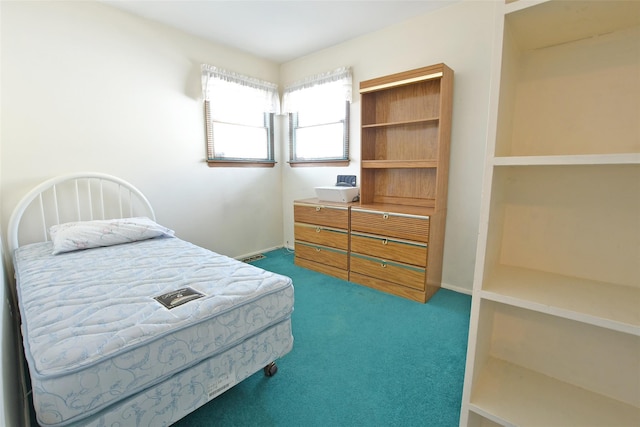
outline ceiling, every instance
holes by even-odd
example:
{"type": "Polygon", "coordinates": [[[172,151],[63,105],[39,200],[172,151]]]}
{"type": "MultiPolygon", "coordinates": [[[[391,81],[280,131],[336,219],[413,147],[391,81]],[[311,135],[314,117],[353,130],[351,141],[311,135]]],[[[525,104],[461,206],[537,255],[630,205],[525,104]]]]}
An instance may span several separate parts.
{"type": "Polygon", "coordinates": [[[310,0],[286,1],[263,0],[257,1],[229,0],[101,0],[102,2],[150,20],[162,23],[217,43],[235,48],[278,63],[283,63],[363,35],[446,6],[462,0],[426,0],[410,1],[398,0],[392,1],[382,0],[332,1],[310,0]]]}

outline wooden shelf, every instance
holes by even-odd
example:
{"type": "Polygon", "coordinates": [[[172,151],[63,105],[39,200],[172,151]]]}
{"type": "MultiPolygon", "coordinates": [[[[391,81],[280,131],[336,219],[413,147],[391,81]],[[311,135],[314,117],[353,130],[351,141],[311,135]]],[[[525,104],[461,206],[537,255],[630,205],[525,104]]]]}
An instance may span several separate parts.
{"type": "Polygon", "coordinates": [[[369,210],[383,213],[386,212],[394,212],[406,215],[426,216],[430,216],[434,214],[435,210],[431,207],[425,207],[413,205],[400,205],[396,204],[374,203],[361,203],[358,207],[358,209],[363,210],[369,210]]]}
{"type": "Polygon", "coordinates": [[[361,160],[361,167],[364,169],[375,169],[398,168],[398,169],[405,168],[438,168],[438,161],[434,160],[361,160]]]}
{"type": "MultiPolygon", "coordinates": [[[[453,71],[443,63],[360,82],[361,108],[361,168],[360,207],[387,214],[385,221],[377,222],[367,229],[352,218],[352,230],[369,233],[381,242],[390,237],[399,238],[393,225],[397,221],[386,219],[410,215],[424,215],[429,226],[405,238],[415,242],[428,242],[429,249],[419,256],[425,259],[418,263],[411,243],[398,244],[392,258],[399,263],[380,270],[373,267],[377,264],[371,260],[392,252],[387,248],[381,254],[376,247],[365,244],[355,244],[359,252],[352,254],[350,280],[388,292],[422,302],[431,297],[440,286],[442,275],[442,264],[446,215],[453,88],[453,71]]],[[[412,225],[403,224],[403,228],[411,229],[412,225]]]]}
{"type": "Polygon", "coordinates": [[[443,64],[430,66],[360,82],[361,102],[361,199],[363,203],[392,202],[399,205],[433,206],[438,208],[438,199],[443,210],[446,206],[446,201],[452,104],[453,71],[443,64]]]}
{"type": "Polygon", "coordinates": [[[640,409],[633,406],[558,380],[498,359],[490,358],[482,369],[472,393],[470,409],[486,418],[501,425],[514,426],[604,426],[602,427],[640,425],[640,409]]]}
{"type": "Polygon", "coordinates": [[[394,122],[380,123],[362,124],[362,129],[370,129],[390,127],[396,127],[408,125],[437,122],[439,119],[437,116],[432,118],[418,119],[412,120],[398,121],[394,122]]]}

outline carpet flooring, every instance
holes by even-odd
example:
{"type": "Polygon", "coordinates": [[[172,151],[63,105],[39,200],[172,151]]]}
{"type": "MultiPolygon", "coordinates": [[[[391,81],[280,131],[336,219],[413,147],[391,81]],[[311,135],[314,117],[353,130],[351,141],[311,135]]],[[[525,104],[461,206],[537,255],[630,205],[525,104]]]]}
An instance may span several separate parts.
{"type": "Polygon", "coordinates": [[[279,370],[275,376],[269,378],[258,372],[178,422],[176,427],[209,426],[426,426],[446,427],[458,425],[463,381],[471,297],[441,288],[427,304],[421,304],[295,266],[293,252],[282,248],[265,254],[265,258],[252,262],[256,266],[292,277],[295,289],[295,308],[292,318],[294,345],[292,351],[277,362],[279,370]]]}

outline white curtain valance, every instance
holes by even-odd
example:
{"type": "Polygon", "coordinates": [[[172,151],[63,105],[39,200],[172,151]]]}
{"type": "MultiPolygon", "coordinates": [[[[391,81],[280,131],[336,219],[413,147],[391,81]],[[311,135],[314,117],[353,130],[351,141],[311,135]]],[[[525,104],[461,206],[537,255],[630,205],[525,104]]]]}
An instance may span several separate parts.
{"type": "Polygon", "coordinates": [[[264,112],[280,114],[280,100],[278,90],[278,85],[273,83],[237,73],[204,63],[201,67],[202,75],[202,83],[203,97],[205,101],[211,100],[215,95],[217,91],[223,91],[222,86],[229,86],[229,83],[234,84],[253,89],[260,104],[264,108],[264,112]]]}
{"type": "Polygon", "coordinates": [[[342,103],[346,101],[351,102],[352,98],[352,72],[350,67],[342,67],[331,71],[311,76],[288,85],[284,87],[283,102],[283,113],[296,113],[308,103],[314,103],[318,101],[317,96],[328,96],[342,103]]]}

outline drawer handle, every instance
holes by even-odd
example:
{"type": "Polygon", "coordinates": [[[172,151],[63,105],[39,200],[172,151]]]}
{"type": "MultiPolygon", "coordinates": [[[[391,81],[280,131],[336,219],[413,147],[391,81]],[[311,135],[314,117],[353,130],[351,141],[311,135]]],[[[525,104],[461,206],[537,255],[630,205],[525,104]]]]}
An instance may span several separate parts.
{"type": "Polygon", "coordinates": [[[382,242],[383,245],[387,245],[388,243],[388,239],[384,239],[382,242]]]}
{"type": "Polygon", "coordinates": [[[318,212],[321,210],[321,206],[318,206],[315,208],[317,213],[318,212]]]}
{"type": "Polygon", "coordinates": [[[384,213],[382,216],[384,220],[388,219],[389,218],[389,214],[388,213],[384,213]]]}
{"type": "Polygon", "coordinates": [[[321,250],[321,249],[317,247],[315,248],[316,252],[320,252],[321,250]]]}
{"type": "Polygon", "coordinates": [[[383,268],[386,268],[387,266],[387,264],[383,262],[381,264],[380,262],[380,266],[383,268]]]}
{"type": "Polygon", "coordinates": [[[322,229],[320,228],[322,227],[316,227],[316,232],[319,233],[320,233],[322,229]]]}

